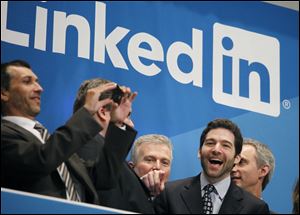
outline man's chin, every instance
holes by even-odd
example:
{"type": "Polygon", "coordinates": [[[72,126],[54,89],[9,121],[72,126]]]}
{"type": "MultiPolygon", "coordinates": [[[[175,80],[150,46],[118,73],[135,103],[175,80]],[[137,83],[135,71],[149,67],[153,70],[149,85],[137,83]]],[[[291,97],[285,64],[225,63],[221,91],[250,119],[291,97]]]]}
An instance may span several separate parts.
{"type": "Polygon", "coordinates": [[[219,172],[213,171],[209,171],[207,175],[211,178],[219,178],[220,176],[220,172],[218,171],[219,172]]]}
{"type": "Polygon", "coordinates": [[[40,112],[40,108],[37,108],[33,110],[31,114],[32,117],[34,117],[38,116],[40,112]]]}
{"type": "Polygon", "coordinates": [[[240,186],[241,184],[240,183],[240,179],[232,179],[232,180],[236,185],[240,186]]]}

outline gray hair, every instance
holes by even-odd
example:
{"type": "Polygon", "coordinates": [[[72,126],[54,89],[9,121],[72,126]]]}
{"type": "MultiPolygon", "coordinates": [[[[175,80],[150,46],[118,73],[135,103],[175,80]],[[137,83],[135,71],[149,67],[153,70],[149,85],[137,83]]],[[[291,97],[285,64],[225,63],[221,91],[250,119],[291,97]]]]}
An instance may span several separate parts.
{"type": "Polygon", "coordinates": [[[273,175],[275,168],[275,159],[273,154],[267,145],[260,142],[256,140],[248,138],[244,138],[243,143],[243,145],[250,145],[254,147],[256,151],[257,156],[256,160],[258,167],[262,167],[263,165],[267,165],[270,167],[270,171],[269,172],[265,177],[262,184],[262,190],[264,190],[266,186],[270,181],[273,175]]]}
{"type": "Polygon", "coordinates": [[[171,162],[173,158],[173,152],[172,154],[173,148],[172,144],[169,138],[163,135],[155,134],[150,134],[148,135],[144,135],[138,138],[134,143],[133,148],[131,152],[131,161],[134,163],[136,163],[138,159],[138,152],[137,152],[140,145],[147,143],[161,144],[166,146],[170,149],[171,155],[171,162]]]}

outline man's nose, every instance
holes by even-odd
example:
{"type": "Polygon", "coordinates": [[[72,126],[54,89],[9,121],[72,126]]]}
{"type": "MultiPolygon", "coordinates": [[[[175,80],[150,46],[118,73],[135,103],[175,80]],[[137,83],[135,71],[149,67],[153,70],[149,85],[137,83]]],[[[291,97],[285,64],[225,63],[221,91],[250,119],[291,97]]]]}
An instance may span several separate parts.
{"type": "Polygon", "coordinates": [[[154,165],[153,168],[153,169],[158,170],[162,169],[161,168],[161,164],[159,160],[157,160],[154,165]]]}
{"type": "Polygon", "coordinates": [[[219,143],[215,144],[215,145],[213,149],[213,152],[216,153],[220,153],[221,151],[222,146],[220,145],[222,144],[219,143]]]}
{"type": "Polygon", "coordinates": [[[36,82],[36,89],[34,90],[41,92],[43,92],[43,89],[40,84],[36,82]]]}

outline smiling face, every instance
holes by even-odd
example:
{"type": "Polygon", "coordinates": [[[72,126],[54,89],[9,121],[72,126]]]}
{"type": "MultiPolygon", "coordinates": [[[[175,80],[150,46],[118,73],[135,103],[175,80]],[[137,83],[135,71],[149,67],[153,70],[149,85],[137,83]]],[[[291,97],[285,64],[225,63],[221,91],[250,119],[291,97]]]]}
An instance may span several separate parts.
{"type": "Polygon", "coordinates": [[[31,69],[25,67],[17,66],[9,66],[7,69],[10,76],[11,77],[10,82],[9,89],[1,92],[1,99],[5,104],[5,115],[20,116],[28,118],[33,119],[39,114],[40,110],[40,97],[43,90],[41,86],[39,85],[38,80],[36,76],[31,69]]]}
{"type": "Polygon", "coordinates": [[[219,181],[230,175],[231,170],[234,164],[235,158],[234,136],[231,131],[223,128],[217,128],[209,131],[207,134],[203,144],[199,151],[199,153],[203,170],[208,179],[212,184],[219,181]]]}

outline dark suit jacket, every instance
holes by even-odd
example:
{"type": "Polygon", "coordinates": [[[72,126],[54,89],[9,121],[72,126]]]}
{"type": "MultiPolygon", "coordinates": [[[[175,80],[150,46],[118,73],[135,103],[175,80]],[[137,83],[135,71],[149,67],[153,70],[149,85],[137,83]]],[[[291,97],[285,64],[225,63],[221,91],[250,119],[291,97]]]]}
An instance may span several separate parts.
{"type": "Polygon", "coordinates": [[[13,123],[5,120],[1,120],[1,187],[3,187],[41,194],[62,198],[66,198],[65,187],[56,169],[65,160],[71,175],[75,178],[74,182],[81,183],[75,186],[81,186],[84,193],[83,200],[92,203],[98,203],[98,197],[95,189],[86,169],[77,156],[73,154],[83,145],[94,137],[101,129],[98,123],[91,116],[86,109],[82,108],[74,114],[68,122],[63,126],[59,128],[50,137],[45,144],[42,144],[39,139],[35,137],[32,133],[13,123]]]}
{"type": "MultiPolygon", "coordinates": [[[[123,163],[117,171],[115,181],[116,179],[116,184],[115,188],[111,189],[98,189],[100,204],[105,206],[136,212],[148,214],[155,213],[150,198],[149,191],[143,183],[131,168],[130,168],[125,160],[126,156],[130,149],[129,146],[125,155],[123,150],[123,155],[118,157],[123,158],[123,163]]],[[[107,141],[105,139],[105,144],[102,136],[98,135],[95,139],[87,144],[78,151],[79,156],[91,164],[92,163],[99,160],[104,155],[100,156],[102,152],[104,147],[107,145],[107,141]]],[[[108,135],[106,133],[106,138],[108,135]]],[[[114,154],[117,155],[118,153],[114,154]]]]}
{"type": "MultiPolygon", "coordinates": [[[[199,175],[194,177],[188,178],[167,183],[164,191],[155,200],[155,209],[157,213],[185,214],[203,214],[203,205],[201,197],[201,189],[199,175]]],[[[269,214],[269,209],[266,203],[240,188],[231,182],[230,186],[225,196],[219,212],[219,214],[269,214]]]]}

